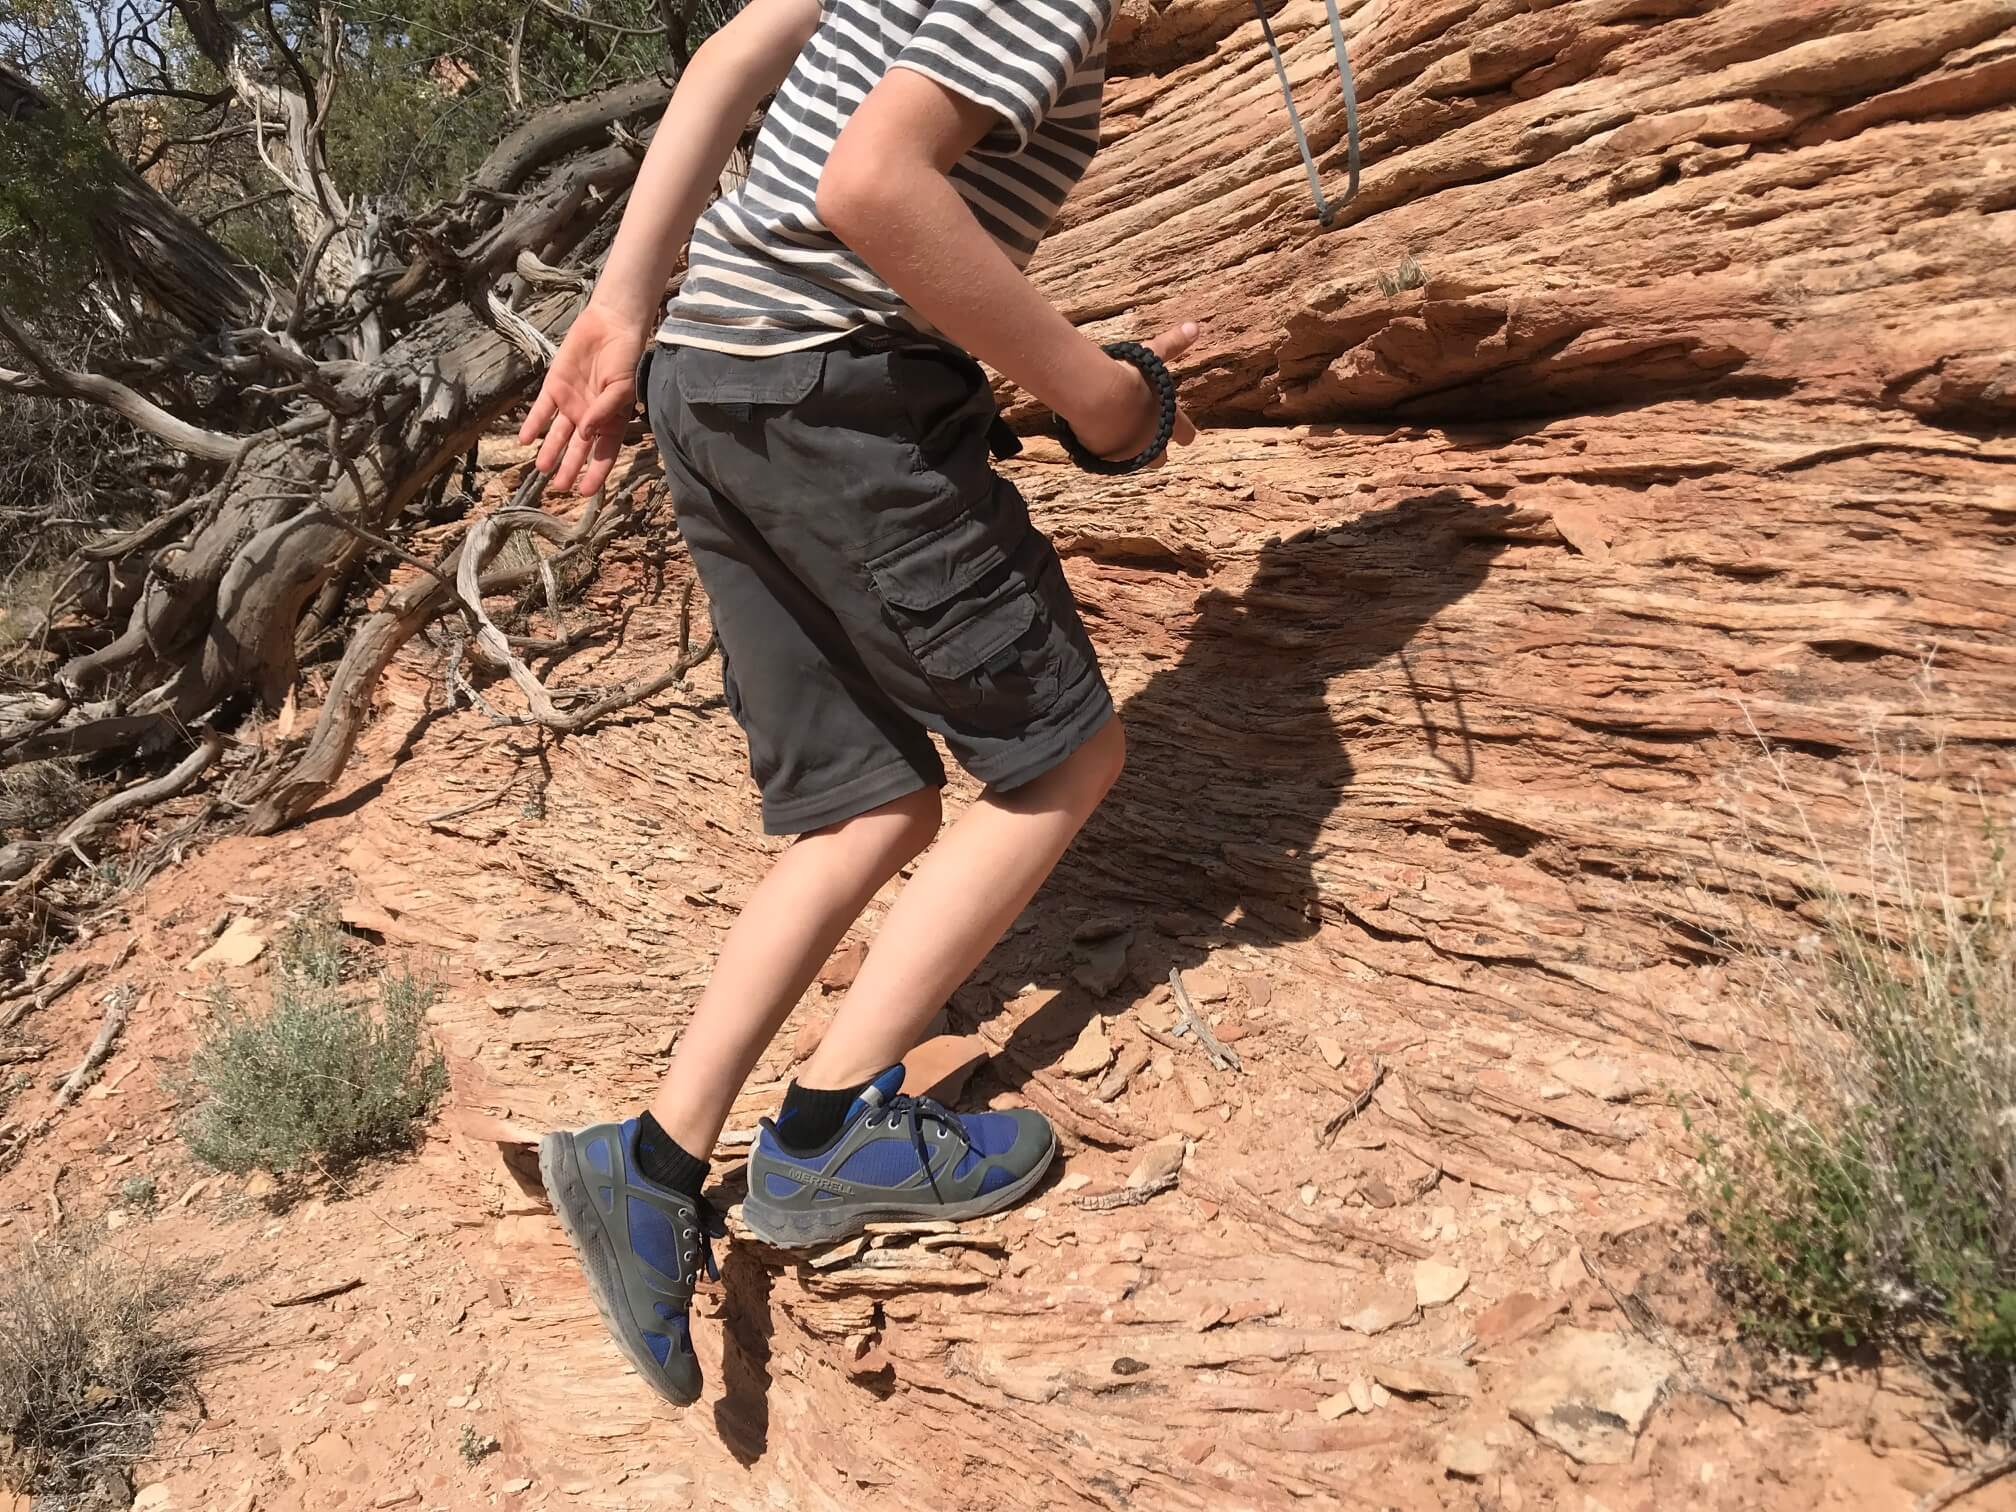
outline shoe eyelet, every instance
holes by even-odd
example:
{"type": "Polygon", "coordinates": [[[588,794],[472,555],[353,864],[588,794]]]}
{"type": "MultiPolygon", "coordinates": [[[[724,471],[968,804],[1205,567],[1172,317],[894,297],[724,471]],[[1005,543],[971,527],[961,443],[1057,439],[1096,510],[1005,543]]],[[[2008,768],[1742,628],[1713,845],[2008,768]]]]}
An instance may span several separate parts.
{"type": "Polygon", "coordinates": [[[935,1130],[935,1138],[942,1142],[947,1136],[947,1131],[941,1127],[935,1130]]]}

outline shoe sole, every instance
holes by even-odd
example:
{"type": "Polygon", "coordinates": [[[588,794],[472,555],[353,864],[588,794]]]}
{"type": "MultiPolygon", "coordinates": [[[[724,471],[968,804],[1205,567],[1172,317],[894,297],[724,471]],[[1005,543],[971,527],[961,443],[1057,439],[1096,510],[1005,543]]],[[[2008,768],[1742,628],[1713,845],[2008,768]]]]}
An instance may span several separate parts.
{"type": "Polygon", "coordinates": [[[660,1396],[678,1406],[687,1406],[698,1400],[699,1390],[683,1396],[665,1381],[663,1369],[650,1354],[629,1342],[644,1332],[632,1318],[618,1270],[618,1262],[581,1174],[571,1138],[558,1133],[545,1135],[540,1142],[539,1165],[543,1185],[557,1218],[581,1261],[588,1289],[612,1341],[641,1377],[660,1396]]]}
{"type": "Polygon", "coordinates": [[[1054,1132],[1047,1151],[1028,1173],[1011,1184],[963,1202],[929,1207],[897,1201],[834,1204],[838,1211],[811,1209],[785,1211],[773,1208],[752,1193],[742,1204],[742,1222],[758,1240],[777,1249],[796,1249],[816,1247],[854,1236],[875,1221],[936,1219],[956,1222],[982,1217],[1012,1207],[1030,1193],[1050,1168],[1058,1148],[1054,1132]]]}

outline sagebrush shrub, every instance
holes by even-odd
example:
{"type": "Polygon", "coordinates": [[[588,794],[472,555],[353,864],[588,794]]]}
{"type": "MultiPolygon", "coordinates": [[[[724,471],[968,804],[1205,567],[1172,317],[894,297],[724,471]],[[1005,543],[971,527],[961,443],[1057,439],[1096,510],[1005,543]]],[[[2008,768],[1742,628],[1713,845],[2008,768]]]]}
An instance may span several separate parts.
{"type": "Polygon", "coordinates": [[[251,1013],[222,991],[213,999],[214,1017],[188,1070],[193,1105],[183,1124],[184,1139],[199,1160],[233,1173],[262,1168],[277,1174],[337,1166],[410,1147],[446,1086],[446,1066],[424,1027],[435,988],[403,970],[379,976],[373,1000],[354,995],[345,985],[346,939],[335,925],[319,918],[292,927],[277,951],[270,1012],[251,1013]]]}

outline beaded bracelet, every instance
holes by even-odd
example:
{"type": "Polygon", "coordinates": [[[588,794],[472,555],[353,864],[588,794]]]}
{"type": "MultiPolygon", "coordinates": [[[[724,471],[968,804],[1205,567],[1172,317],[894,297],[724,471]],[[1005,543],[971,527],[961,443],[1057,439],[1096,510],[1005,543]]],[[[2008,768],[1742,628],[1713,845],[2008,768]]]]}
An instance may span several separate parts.
{"type": "Polygon", "coordinates": [[[1103,349],[1109,356],[1129,363],[1139,370],[1158,400],[1160,415],[1158,428],[1146,447],[1134,457],[1119,460],[1103,457],[1087,449],[1060,416],[1057,420],[1057,431],[1062,444],[1075,463],[1084,470],[1103,475],[1120,475],[1146,468],[1163,455],[1172,437],[1177,414],[1176,385],[1165,363],[1149,347],[1134,341],[1120,341],[1106,344],[1103,349]]]}

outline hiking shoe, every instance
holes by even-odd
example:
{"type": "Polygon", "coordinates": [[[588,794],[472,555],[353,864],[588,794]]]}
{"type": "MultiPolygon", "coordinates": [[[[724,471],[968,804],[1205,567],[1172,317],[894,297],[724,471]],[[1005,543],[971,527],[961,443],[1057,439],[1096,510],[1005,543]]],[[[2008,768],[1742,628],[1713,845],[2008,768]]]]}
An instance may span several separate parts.
{"type": "Polygon", "coordinates": [[[774,1124],[766,1118],[748,1165],[748,1193],[742,1219],[759,1240],[780,1248],[820,1245],[857,1233],[869,1222],[902,1219],[968,1219],[1004,1209],[1021,1200],[1040,1180],[1056,1152],[1055,1134],[1043,1116],[1028,1110],[958,1115],[931,1099],[900,1094],[905,1069],[900,1064],[883,1073],[853,1102],[842,1130],[825,1149],[807,1155],[789,1151],[778,1141],[774,1124]]]}
{"type": "Polygon", "coordinates": [[[690,1197],[647,1180],[637,1168],[633,1152],[637,1120],[545,1135],[540,1146],[541,1177],[553,1208],[581,1260],[591,1294],[615,1343],[651,1388],[678,1406],[697,1401],[703,1378],[690,1341],[688,1310],[701,1263],[718,1280],[710,1239],[724,1235],[721,1220],[704,1198],[690,1197]]]}

